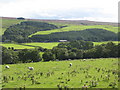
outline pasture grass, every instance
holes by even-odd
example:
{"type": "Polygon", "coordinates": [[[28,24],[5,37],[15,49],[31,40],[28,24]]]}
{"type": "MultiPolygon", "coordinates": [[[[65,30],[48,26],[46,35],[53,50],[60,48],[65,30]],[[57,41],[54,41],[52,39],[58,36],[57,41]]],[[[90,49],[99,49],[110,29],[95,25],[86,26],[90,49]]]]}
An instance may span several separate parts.
{"type": "Polygon", "coordinates": [[[118,75],[113,73],[114,70],[118,70],[118,59],[116,58],[102,58],[98,59],[86,59],[86,61],[81,60],[83,59],[76,60],[66,61],[68,60],[62,61],[58,61],[40,62],[32,63],[10,64],[6,64],[10,66],[9,70],[5,68],[5,65],[2,65],[2,82],[3,80],[2,87],[5,88],[18,88],[22,87],[29,88],[57,88],[57,85],[60,85],[63,89],[66,85],[69,88],[80,88],[86,83],[87,86],[89,86],[93,80],[97,82],[97,86],[92,88],[112,88],[112,87],[108,85],[112,82],[114,82],[116,83],[115,88],[118,88],[118,75]],[[34,67],[34,70],[28,70],[27,67],[34,67]],[[3,79],[3,77],[7,77],[7,81],[6,83],[3,79]],[[108,81],[106,78],[107,75],[110,75],[110,77],[108,81]],[[72,67],[69,67],[69,63],[72,63],[72,67]],[[106,71],[110,70],[110,72],[109,73],[106,71]],[[100,69],[99,73],[98,70],[98,69],[100,69]],[[42,72],[42,76],[41,74],[42,72]],[[89,74],[89,78],[88,76],[89,74]],[[11,79],[12,78],[14,79],[11,79]],[[35,82],[32,82],[33,81],[35,82]]]}
{"type": "Polygon", "coordinates": [[[24,20],[12,19],[4,19],[0,18],[0,19],[2,22],[2,29],[0,29],[1,32],[2,30],[2,33],[0,35],[2,34],[3,35],[5,31],[8,27],[13,25],[18,24],[23,21],[26,21],[24,20]]]}
{"type": "Polygon", "coordinates": [[[23,43],[23,45],[38,46],[43,47],[43,48],[52,49],[53,47],[58,45],[59,43],[60,42],[56,42],[44,43],[35,42],[33,43],[23,43]]]}
{"type": "Polygon", "coordinates": [[[14,49],[34,49],[34,47],[21,45],[21,44],[8,43],[4,43],[0,44],[1,45],[7,48],[10,47],[14,47],[14,49]]]}
{"type": "Polygon", "coordinates": [[[14,49],[33,49],[38,46],[39,48],[39,46],[44,48],[51,49],[55,46],[56,46],[60,43],[58,42],[44,43],[40,43],[42,42],[38,43],[40,42],[36,42],[32,43],[24,43],[18,44],[20,43],[16,44],[18,43],[4,43],[0,44],[1,45],[7,48],[10,47],[14,47],[14,49]]]}
{"type": "Polygon", "coordinates": [[[120,41],[105,41],[101,42],[93,42],[95,46],[96,45],[107,44],[108,42],[112,42],[116,44],[120,43],[120,41]]]}
{"type": "Polygon", "coordinates": [[[34,35],[45,35],[58,32],[62,32],[73,31],[81,31],[82,30],[95,28],[99,29],[103,29],[114,32],[114,33],[118,33],[118,27],[116,27],[108,25],[68,25],[67,27],[56,29],[51,30],[47,31],[39,31],[33,34],[29,35],[29,37],[32,37],[34,35]]]}
{"type": "MultiPolygon", "coordinates": [[[[44,48],[51,49],[59,44],[61,42],[48,42],[50,43],[46,42],[47,43],[41,42],[34,42],[30,43],[20,43],[22,44],[16,43],[4,43],[0,44],[1,45],[7,48],[10,47],[14,47],[14,49],[33,49],[38,46],[39,48],[39,46],[44,48]]],[[[120,43],[119,41],[104,41],[102,42],[93,42],[94,46],[97,45],[103,44],[107,44],[108,42],[112,42],[116,44],[120,43]]]]}

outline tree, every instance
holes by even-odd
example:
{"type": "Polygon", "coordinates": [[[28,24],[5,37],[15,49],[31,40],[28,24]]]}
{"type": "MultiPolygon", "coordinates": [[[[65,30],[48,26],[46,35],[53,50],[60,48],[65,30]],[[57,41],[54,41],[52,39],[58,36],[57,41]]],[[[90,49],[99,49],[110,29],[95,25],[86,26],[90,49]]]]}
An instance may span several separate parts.
{"type": "Polygon", "coordinates": [[[109,57],[116,57],[117,55],[117,46],[112,42],[108,42],[105,46],[105,48],[109,50],[109,51],[108,54],[109,52],[109,57]],[[113,52],[114,52],[114,53],[113,54],[113,52]]]}
{"type": "Polygon", "coordinates": [[[68,50],[65,48],[61,48],[55,47],[52,49],[52,53],[55,54],[56,58],[56,59],[63,60],[68,59],[68,50]]]}
{"type": "Polygon", "coordinates": [[[40,56],[39,51],[35,49],[36,50],[32,50],[24,49],[18,52],[20,53],[18,54],[20,61],[24,62],[22,63],[27,62],[31,62],[29,61],[37,62],[42,60],[42,58],[40,56]]]}
{"type": "Polygon", "coordinates": [[[79,59],[83,58],[83,50],[77,50],[76,55],[76,59],[79,59]]]}
{"type": "Polygon", "coordinates": [[[48,50],[45,52],[44,53],[42,56],[42,57],[44,60],[45,61],[55,60],[55,56],[50,50],[48,50]]]}
{"type": "Polygon", "coordinates": [[[18,58],[19,60],[18,53],[11,49],[8,49],[4,47],[2,49],[2,64],[11,64],[18,63],[18,58]]]}
{"type": "Polygon", "coordinates": [[[74,52],[70,52],[68,56],[69,59],[76,59],[76,53],[74,52]]]}

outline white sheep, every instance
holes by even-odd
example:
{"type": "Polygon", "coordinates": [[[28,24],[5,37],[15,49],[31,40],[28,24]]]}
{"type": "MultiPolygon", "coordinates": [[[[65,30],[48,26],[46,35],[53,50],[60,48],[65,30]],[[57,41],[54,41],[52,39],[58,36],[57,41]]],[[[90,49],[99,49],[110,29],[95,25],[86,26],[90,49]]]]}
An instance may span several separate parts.
{"type": "Polygon", "coordinates": [[[72,64],[72,63],[70,63],[69,65],[71,68],[72,64]]]}
{"type": "Polygon", "coordinates": [[[34,68],[32,67],[28,67],[29,70],[34,70],[34,68]]]}
{"type": "Polygon", "coordinates": [[[86,61],[86,59],[83,59],[83,61],[86,61]]]}
{"type": "Polygon", "coordinates": [[[5,68],[9,69],[10,68],[7,64],[5,67],[5,68]]]}

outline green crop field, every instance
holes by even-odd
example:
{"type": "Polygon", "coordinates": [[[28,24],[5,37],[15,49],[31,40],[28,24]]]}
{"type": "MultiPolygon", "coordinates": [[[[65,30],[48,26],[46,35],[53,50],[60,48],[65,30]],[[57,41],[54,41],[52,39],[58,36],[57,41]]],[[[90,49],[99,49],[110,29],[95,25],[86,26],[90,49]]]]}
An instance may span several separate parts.
{"type": "Polygon", "coordinates": [[[29,37],[33,36],[34,35],[44,35],[53,33],[57,32],[61,32],[74,31],[78,31],[88,29],[96,28],[103,29],[117,33],[118,31],[118,27],[114,27],[109,25],[68,25],[68,26],[63,28],[50,30],[48,31],[39,31],[33,34],[29,35],[29,37]]]}
{"type": "Polygon", "coordinates": [[[27,88],[56,88],[59,86],[63,88],[67,87],[70,88],[82,88],[82,87],[85,83],[87,87],[88,85],[88,88],[92,87],[93,88],[114,88],[112,87],[118,88],[118,74],[117,76],[118,68],[118,59],[116,58],[101,58],[99,59],[86,59],[84,62],[82,59],[69,61],[57,61],[41,62],[33,63],[15,64],[9,64],[10,68],[9,69],[5,68],[5,65],[2,65],[2,87],[5,88],[27,88]],[[34,70],[30,70],[26,67],[34,67],[34,70]],[[72,63],[72,65],[70,68],[69,64],[72,63]]]}

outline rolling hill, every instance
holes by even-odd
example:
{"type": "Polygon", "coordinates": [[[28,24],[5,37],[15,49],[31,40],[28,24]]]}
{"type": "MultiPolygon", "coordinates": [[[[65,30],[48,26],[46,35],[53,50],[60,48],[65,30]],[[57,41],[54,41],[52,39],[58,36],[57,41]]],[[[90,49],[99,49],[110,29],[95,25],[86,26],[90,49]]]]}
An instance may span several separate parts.
{"type": "Polygon", "coordinates": [[[21,43],[30,42],[36,42],[36,40],[33,40],[33,38],[35,39],[36,36],[42,39],[42,38],[47,37],[46,40],[37,40],[37,43],[38,42],[51,41],[51,40],[51,38],[54,39],[52,42],[56,41],[55,39],[57,38],[57,39],[58,42],[61,39],[66,39],[71,41],[72,40],[85,40],[90,41],[88,40],[95,41],[96,41],[98,40],[94,36],[99,36],[101,37],[96,37],[98,38],[102,37],[99,34],[103,32],[101,31],[104,30],[106,30],[107,33],[102,36],[103,39],[99,40],[98,41],[108,41],[110,40],[115,41],[117,40],[118,28],[117,23],[102,22],[98,22],[83,20],[50,20],[32,19],[28,19],[22,20],[15,18],[3,17],[2,20],[3,24],[2,29],[3,41],[12,41],[21,43]],[[63,34],[66,34],[67,38],[62,37],[60,38],[59,38],[50,37],[53,35],[53,37],[55,33],[56,37],[58,34],[61,34],[61,36],[66,36],[63,34]],[[95,34],[91,34],[92,33],[88,32],[85,33],[86,30],[94,30],[95,34]],[[89,38],[93,38],[94,39],[84,39],[80,37],[88,38],[86,37],[88,36],[92,36],[89,38]],[[96,30],[101,30],[99,33],[95,33],[98,31],[96,30]],[[76,33],[81,33],[81,34],[76,36],[76,33]],[[115,37],[111,39],[107,39],[111,37],[111,36],[115,37]],[[81,36],[82,33],[86,34],[83,36],[81,36]],[[70,37],[71,39],[68,38],[70,37]],[[113,34],[110,34],[111,33],[113,34]]]}

